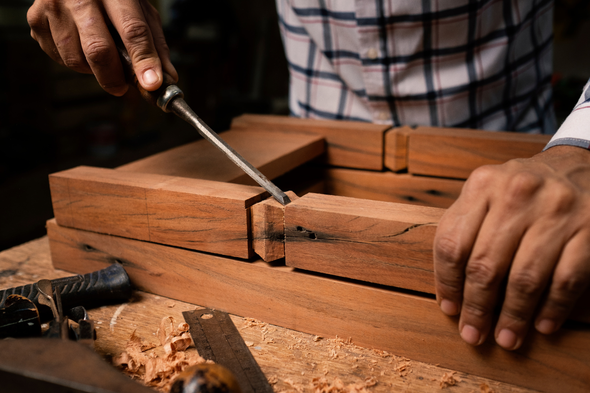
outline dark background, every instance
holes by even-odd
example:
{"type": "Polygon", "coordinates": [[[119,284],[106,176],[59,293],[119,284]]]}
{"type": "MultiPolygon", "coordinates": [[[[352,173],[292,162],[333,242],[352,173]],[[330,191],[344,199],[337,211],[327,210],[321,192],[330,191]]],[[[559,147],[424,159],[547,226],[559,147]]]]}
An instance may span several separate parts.
{"type": "MultiPolygon", "coordinates": [[[[25,14],[33,0],[0,0],[0,250],[28,241],[45,234],[45,221],[53,216],[47,174],[81,165],[87,165],[111,168],[196,139],[198,135],[192,128],[176,118],[149,107],[132,90],[122,98],[112,97],[102,91],[91,75],[78,74],[54,63],[30,36],[25,14]]],[[[189,104],[215,131],[228,129],[232,118],[243,113],[287,114],[288,74],[279,33],[274,0],[153,0],[153,4],[160,10],[173,61],[180,75],[179,84],[189,104]]],[[[590,51],[585,50],[590,32],[588,20],[590,0],[561,0],[556,2],[555,33],[555,105],[560,121],[569,113],[590,73],[590,51]]]]}

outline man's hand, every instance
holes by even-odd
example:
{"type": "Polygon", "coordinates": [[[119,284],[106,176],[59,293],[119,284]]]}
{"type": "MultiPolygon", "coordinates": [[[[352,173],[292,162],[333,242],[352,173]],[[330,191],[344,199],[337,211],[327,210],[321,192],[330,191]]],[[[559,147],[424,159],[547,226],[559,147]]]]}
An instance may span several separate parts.
{"type": "Polygon", "coordinates": [[[570,146],[557,146],[528,159],[516,159],[499,166],[485,166],[475,170],[466,183],[458,200],[450,207],[441,220],[434,240],[434,260],[437,300],[443,312],[449,315],[460,315],[459,330],[462,338],[469,344],[478,345],[485,341],[491,330],[497,306],[501,305],[501,311],[493,333],[497,343],[505,349],[513,350],[520,347],[531,324],[541,333],[550,334],[558,329],[568,316],[575,302],[590,285],[590,151],[570,146]]]}
{"type": "Polygon", "coordinates": [[[104,90],[116,96],[124,95],[128,88],[115,44],[109,32],[108,26],[112,24],[119,34],[130,56],[135,72],[142,87],[149,91],[159,88],[163,80],[162,67],[176,81],[178,76],[169,58],[169,51],[164,37],[158,12],[147,0],[36,0],[28,12],[27,17],[31,30],[31,35],[52,59],[76,71],[84,73],[93,73],[104,90]]]}

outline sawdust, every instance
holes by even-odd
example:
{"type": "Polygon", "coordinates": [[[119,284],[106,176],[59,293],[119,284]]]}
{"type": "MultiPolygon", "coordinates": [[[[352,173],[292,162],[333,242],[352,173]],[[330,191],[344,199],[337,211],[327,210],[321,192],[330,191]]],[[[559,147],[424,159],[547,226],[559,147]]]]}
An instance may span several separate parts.
{"type": "Polygon", "coordinates": [[[457,376],[455,371],[450,371],[452,372],[448,372],[444,373],[440,380],[440,389],[444,389],[451,386],[454,386],[460,382],[461,382],[461,379],[457,376]]]}
{"type": "Polygon", "coordinates": [[[160,340],[160,345],[148,342],[136,335],[134,331],[131,335],[124,351],[113,359],[113,365],[122,368],[124,372],[133,378],[141,380],[147,386],[154,387],[163,392],[168,392],[172,382],[186,367],[207,362],[195,351],[186,351],[193,342],[188,332],[189,325],[181,322],[177,327],[173,317],[164,317],[156,334],[160,340]],[[164,357],[159,357],[156,352],[147,352],[159,346],[163,347],[165,353],[164,357]]]}
{"type": "Polygon", "coordinates": [[[409,373],[412,373],[411,362],[410,360],[405,358],[401,358],[395,366],[393,367],[395,371],[397,371],[400,377],[407,377],[409,373]]]}

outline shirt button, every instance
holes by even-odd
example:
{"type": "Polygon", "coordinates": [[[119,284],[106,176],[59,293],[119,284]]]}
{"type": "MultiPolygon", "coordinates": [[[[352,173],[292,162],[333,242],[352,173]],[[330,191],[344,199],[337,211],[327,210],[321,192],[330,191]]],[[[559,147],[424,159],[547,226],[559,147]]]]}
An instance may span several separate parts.
{"type": "Polygon", "coordinates": [[[379,54],[376,48],[370,48],[367,50],[367,54],[366,54],[369,59],[375,59],[377,58],[379,54]]]}

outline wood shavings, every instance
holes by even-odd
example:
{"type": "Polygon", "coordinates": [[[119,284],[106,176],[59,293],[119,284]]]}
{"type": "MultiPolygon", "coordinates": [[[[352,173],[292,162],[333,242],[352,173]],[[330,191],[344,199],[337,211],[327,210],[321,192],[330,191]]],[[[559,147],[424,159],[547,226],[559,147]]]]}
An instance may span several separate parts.
{"type": "Polygon", "coordinates": [[[480,386],[480,392],[483,393],[494,393],[494,390],[489,387],[486,383],[482,383],[480,386]]]}
{"type": "Polygon", "coordinates": [[[250,341],[245,341],[246,346],[251,347],[255,346],[254,345],[254,342],[250,341]]]}
{"type": "Polygon", "coordinates": [[[400,377],[406,377],[411,371],[411,361],[408,360],[404,358],[402,358],[402,359],[394,368],[395,371],[397,371],[400,377]]]}
{"type": "Polygon", "coordinates": [[[311,383],[311,388],[314,393],[367,393],[366,388],[374,386],[376,382],[374,378],[368,378],[364,380],[366,381],[347,385],[345,386],[343,382],[338,378],[334,378],[333,382],[328,382],[327,378],[322,377],[320,378],[314,378],[311,383]]]}
{"type": "Polygon", "coordinates": [[[204,363],[210,363],[198,355],[196,351],[186,352],[187,348],[193,343],[188,331],[189,325],[182,323],[175,327],[174,317],[164,317],[160,324],[157,334],[166,356],[160,357],[154,352],[147,354],[145,352],[156,347],[154,343],[147,343],[133,332],[126,346],[126,350],[113,359],[113,364],[118,367],[122,367],[124,372],[134,378],[142,380],[145,385],[154,387],[164,392],[168,392],[172,381],[186,368],[193,365],[204,363]]]}
{"type": "Polygon", "coordinates": [[[315,342],[317,342],[321,340],[323,338],[320,336],[315,336],[311,339],[315,342]]]}
{"type": "Polygon", "coordinates": [[[440,388],[443,389],[447,387],[454,386],[458,383],[462,381],[461,380],[458,376],[454,375],[457,373],[454,371],[450,372],[448,372],[444,374],[441,378],[440,383],[440,388]]]}
{"type": "Polygon", "coordinates": [[[170,303],[166,306],[169,308],[174,308],[175,307],[175,303],[170,303]]]}
{"type": "Polygon", "coordinates": [[[284,382],[300,393],[304,393],[304,387],[301,385],[296,384],[292,379],[287,378],[282,381],[284,382]]]}
{"type": "Polygon", "coordinates": [[[268,382],[270,385],[274,385],[278,383],[278,378],[275,376],[270,376],[272,377],[268,377],[268,382]]]}

